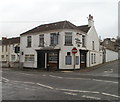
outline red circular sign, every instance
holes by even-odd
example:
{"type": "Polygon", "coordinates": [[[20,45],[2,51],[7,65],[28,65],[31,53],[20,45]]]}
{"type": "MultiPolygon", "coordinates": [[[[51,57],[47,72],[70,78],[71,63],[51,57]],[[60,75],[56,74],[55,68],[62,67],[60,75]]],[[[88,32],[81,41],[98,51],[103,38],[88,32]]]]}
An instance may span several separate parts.
{"type": "Polygon", "coordinates": [[[72,53],[75,54],[77,53],[77,49],[75,47],[72,49],[72,53]]]}

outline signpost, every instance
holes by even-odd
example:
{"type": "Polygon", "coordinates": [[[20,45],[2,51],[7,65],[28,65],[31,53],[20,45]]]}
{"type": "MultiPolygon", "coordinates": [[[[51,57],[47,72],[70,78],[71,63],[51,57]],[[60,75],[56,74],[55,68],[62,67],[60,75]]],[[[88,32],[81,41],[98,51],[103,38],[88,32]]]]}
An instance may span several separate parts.
{"type": "Polygon", "coordinates": [[[75,60],[75,55],[78,51],[76,47],[75,46],[72,50],[72,52],[74,56],[74,71],[75,69],[75,64],[76,58],[75,60]]]}

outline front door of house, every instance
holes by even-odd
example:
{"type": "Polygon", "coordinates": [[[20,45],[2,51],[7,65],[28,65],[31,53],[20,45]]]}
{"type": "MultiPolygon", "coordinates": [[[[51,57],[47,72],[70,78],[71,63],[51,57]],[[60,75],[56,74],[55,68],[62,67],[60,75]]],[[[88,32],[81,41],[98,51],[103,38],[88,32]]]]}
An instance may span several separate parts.
{"type": "Polygon", "coordinates": [[[81,49],[80,54],[80,66],[81,68],[85,68],[86,66],[86,51],[83,50],[83,52],[81,49]]]}

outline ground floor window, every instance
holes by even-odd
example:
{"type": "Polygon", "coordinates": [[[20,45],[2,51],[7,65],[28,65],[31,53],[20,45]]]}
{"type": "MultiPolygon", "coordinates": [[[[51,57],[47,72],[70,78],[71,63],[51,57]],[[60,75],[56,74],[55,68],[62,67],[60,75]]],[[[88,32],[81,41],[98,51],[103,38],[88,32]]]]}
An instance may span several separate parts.
{"type": "Polygon", "coordinates": [[[11,60],[14,61],[15,61],[16,56],[15,55],[11,55],[11,60]]]}
{"type": "Polygon", "coordinates": [[[57,63],[58,59],[58,54],[56,53],[49,53],[49,62],[53,62],[54,64],[54,62],[57,63]]]}
{"type": "Polygon", "coordinates": [[[76,56],[76,65],[79,65],[79,56],[76,56]]]}
{"type": "Polygon", "coordinates": [[[4,59],[4,55],[1,55],[2,61],[4,59]]]}
{"type": "Polygon", "coordinates": [[[96,63],[96,54],[94,54],[94,63],[96,63]]]}
{"type": "Polygon", "coordinates": [[[93,52],[91,55],[91,64],[93,64],[93,52]]]}
{"type": "Polygon", "coordinates": [[[32,54],[29,54],[25,55],[25,59],[26,63],[28,61],[34,61],[34,55],[32,54]]]}
{"type": "Polygon", "coordinates": [[[70,56],[65,56],[65,59],[66,65],[71,65],[72,63],[72,57],[70,56]]]}

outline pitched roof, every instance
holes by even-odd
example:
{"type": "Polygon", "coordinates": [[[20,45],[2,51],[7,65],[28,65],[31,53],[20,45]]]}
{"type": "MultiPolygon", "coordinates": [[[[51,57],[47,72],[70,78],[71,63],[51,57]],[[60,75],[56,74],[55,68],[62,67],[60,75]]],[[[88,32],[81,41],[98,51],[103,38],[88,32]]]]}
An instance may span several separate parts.
{"type": "Polygon", "coordinates": [[[0,43],[0,44],[5,45],[11,44],[20,43],[20,37],[16,37],[14,38],[10,38],[3,40],[0,41],[1,42],[3,43],[0,43]]]}
{"type": "Polygon", "coordinates": [[[81,26],[77,26],[79,30],[80,30],[86,33],[89,31],[90,27],[87,25],[83,25],[81,26]]]}
{"type": "Polygon", "coordinates": [[[68,21],[59,21],[61,22],[57,22],[48,24],[44,24],[34,28],[19,35],[23,35],[29,33],[33,33],[42,31],[46,31],[60,29],[78,29],[77,26],[68,21]]]}

